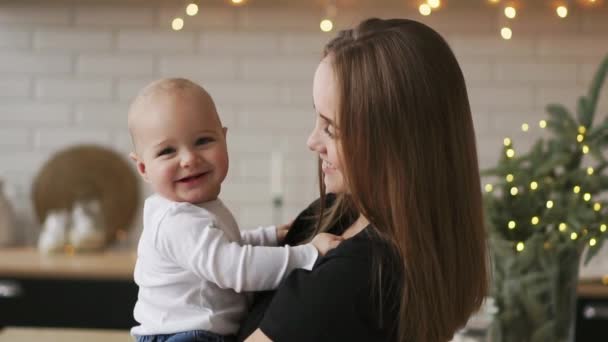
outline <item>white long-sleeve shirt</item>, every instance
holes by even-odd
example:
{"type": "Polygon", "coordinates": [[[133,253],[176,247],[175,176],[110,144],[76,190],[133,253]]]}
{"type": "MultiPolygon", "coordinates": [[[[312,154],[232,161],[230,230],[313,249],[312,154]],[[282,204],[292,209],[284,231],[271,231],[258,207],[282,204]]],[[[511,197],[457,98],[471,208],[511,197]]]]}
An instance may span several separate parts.
{"type": "Polygon", "coordinates": [[[139,241],[134,275],[134,279],[139,288],[138,298],[134,311],[135,320],[141,324],[131,329],[133,335],[167,334],[193,330],[205,330],[224,335],[235,334],[247,309],[247,299],[244,291],[262,291],[276,288],[284,277],[295,268],[311,269],[318,255],[316,248],[310,244],[293,247],[269,247],[277,245],[276,228],[270,227],[240,232],[232,215],[219,199],[198,205],[174,202],[154,194],[145,200],[143,215],[144,227],[139,241]],[[248,244],[261,245],[256,247],[248,244]]]}

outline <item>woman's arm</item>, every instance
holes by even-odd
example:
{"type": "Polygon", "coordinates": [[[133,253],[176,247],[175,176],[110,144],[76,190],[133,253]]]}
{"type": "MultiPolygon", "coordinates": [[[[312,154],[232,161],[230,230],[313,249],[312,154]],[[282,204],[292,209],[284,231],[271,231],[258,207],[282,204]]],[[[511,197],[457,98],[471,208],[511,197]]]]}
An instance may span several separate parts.
{"type": "Polygon", "coordinates": [[[254,331],[254,333],[249,336],[245,341],[246,342],[262,342],[273,341],[269,338],[258,328],[258,329],[254,331]]]}

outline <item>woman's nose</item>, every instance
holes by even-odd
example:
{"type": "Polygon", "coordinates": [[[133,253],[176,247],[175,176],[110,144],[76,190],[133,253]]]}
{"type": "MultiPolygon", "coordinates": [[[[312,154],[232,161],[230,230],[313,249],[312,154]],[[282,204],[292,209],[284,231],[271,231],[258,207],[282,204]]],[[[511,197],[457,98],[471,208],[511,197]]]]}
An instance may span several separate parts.
{"type": "Polygon", "coordinates": [[[322,153],[323,147],[324,146],[318,132],[318,128],[316,127],[315,127],[309,136],[307,140],[307,145],[310,150],[315,152],[322,153]]]}

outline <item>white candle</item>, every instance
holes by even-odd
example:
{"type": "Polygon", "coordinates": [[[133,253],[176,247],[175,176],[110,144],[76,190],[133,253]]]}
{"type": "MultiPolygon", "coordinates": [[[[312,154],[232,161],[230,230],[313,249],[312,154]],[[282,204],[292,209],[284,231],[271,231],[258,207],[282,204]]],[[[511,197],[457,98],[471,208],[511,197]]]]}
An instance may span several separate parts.
{"type": "Polygon", "coordinates": [[[270,191],[273,198],[278,197],[282,197],[283,193],[282,182],[282,178],[283,158],[282,153],[278,151],[273,151],[271,157],[270,191]]]}

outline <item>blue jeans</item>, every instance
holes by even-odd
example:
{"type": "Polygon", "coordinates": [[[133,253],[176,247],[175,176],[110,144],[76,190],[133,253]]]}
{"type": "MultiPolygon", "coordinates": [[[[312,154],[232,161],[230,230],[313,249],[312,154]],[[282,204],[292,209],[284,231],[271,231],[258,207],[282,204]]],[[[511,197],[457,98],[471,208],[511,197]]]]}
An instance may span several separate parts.
{"type": "Polygon", "coordinates": [[[150,335],[136,336],[137,342],[231,342],[236,341],[234,337],[228,336],[224,336],[220,335],[210,332],[202,330],[192,330],[194,331],[189,331],[171,334],[155,335],[150,335]]]}

